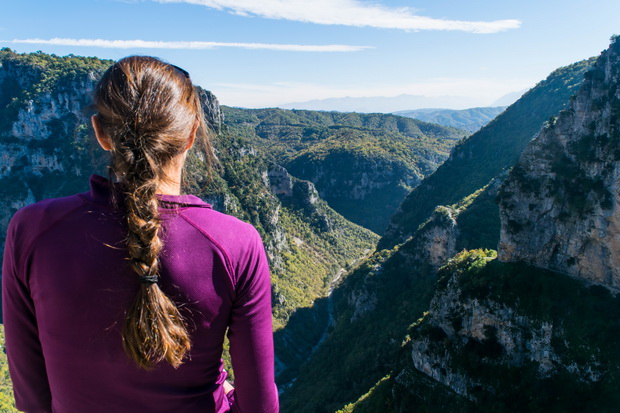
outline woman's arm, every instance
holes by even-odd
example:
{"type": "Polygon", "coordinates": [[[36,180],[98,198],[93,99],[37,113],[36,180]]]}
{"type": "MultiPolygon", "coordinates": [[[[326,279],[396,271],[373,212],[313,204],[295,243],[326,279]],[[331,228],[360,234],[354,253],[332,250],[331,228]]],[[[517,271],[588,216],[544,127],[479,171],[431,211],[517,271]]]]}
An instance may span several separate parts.
{"type": "Polygon", "coordinates": [[[274,413],[279,410],[277,390],[274,381],[274,363],[270,274],[263,244],[257,232],[253,228],[251,236],[239,259],[237,274],[236,296],[229,328],[230,353],[235,377],[235,384],[233,412],[274,413]]]}
{"type": "Polygon", "coordinates": [[[3,319],[5,334],[5,345],[17,408],[21,411],[32,413],[51,412],[51,397],[41,345],[39,337],[34,304],[31,298],[25,275],[19,269],[25,267],[25,247],[18,239],[21,231],[27,231],[21,226],[18,213],[11,222],[7,232],[2,269],[2,301],[3,319]]]}

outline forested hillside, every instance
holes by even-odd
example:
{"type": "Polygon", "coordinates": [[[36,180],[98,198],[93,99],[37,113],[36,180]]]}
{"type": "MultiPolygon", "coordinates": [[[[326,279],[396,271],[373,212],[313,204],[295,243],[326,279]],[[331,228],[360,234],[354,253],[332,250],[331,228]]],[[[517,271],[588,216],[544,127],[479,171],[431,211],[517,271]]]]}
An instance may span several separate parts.
{"type": "Polygon", "coordinates": [[[418,185],[423,178],[433,172],[447,157],[451,148],[469,132],[393,115],[309,111],[299,110],[265,109],[250,110],[224,107],[225,123],[231,134],[249,139],[254,147],[266,157],[285,167],[295,176],[313,182],[320,194],[332,207],[346,218],[379,234],[383,233],[390,217],[411,189],[418,185]]]}
{"type": "Polygon", "coordinates": [[[426,219],[436,206],[453,204],[486,185],[499,174],[513,166],[521,153],[543,124],[556,116],[568,104],[570,96],[576,92],[583,80],[583,75],[595,61],[591,58],[556,70],[524,95],[485,127],[462,142],[454,148],[448,160],[433,174],[408,195],[398,211],[392,218],[387,231],[379,244],[380,248],[389,248],[404,241],[426,219]]]}
{"type": "Polygon", "coordinates": [[[466,130],[473,133],[477,131],[487,124],[507,108],[504,106],[495,106],[493,107],[480,107],[460,110],[442,109],[419,109],[415,110],[394,112],[394,114],[434,123],[466,130]]]}

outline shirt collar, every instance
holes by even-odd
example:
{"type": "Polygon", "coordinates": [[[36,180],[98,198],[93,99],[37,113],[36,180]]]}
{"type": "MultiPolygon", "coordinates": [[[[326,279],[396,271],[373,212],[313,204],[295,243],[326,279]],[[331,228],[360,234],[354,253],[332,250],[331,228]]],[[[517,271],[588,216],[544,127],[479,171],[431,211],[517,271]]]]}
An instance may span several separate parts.
{"type": "MultiPolygon", "coordinates": [[[[113,184],[111,185],[109,180],[99,175],[93,174],[90,178],[90,198],[97,203],[110,204],[111,200],[110,191],[112,186],[113,190],[119,191],[119,184],[113,184]]],[[[211,208],[211,205],[194,195],[172,195],[156,194],[157,198],[161,201],[160,207],[164,208],[193,207],[211,208]]]]}

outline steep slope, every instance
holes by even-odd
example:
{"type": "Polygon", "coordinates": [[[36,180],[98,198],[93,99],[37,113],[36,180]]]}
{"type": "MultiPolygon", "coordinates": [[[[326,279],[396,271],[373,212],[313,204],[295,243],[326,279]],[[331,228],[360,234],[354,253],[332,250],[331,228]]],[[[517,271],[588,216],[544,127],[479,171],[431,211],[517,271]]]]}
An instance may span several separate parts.
{"type": "Polygon", "coordinates": [[[378,233],[382,233],[387,225],[389,218],[409,191],[446,159],[449,151],[468,132],[392,115],[305,111],[273,109],[248,110],[233,108],[224,108],[226,126],[232,135],[248,137],[259,151],[287,168],[293,175],[314,183],[322,198],[346,218],[378,233]]]}
{"type": "Polygon", "coordinates": [[[404,241],[429,215],[437,205],[449,205],[457,202],[485,185],[502,171],[511,167],[517,160],[520,154],[543,124],[567,105],[569,97],[574,94],[583,80],[583,74],[594,62],[593,58],[556,70],[481,130],[463,141],[453,149],[449,159],[409,194],[391,220],[390,224],[377,248],[389,248],[404,241]]]}
{"type": "Polygon", "coordinates": [[[442,252],[450,248],[436,248],[436,243],[443,233],[450,233],[450,226],[443,228],[443,216],[437,216],[419,236],[396,251],[383,251],[362,262],[333,292],[333,321],[326,339],[316,350],[309,362],[302,366],[294,382],[290,387],[283,386],[284,392],[281,396],[281,411],[298,413],[333,412],[356,400],[392,371],[393,365],[402,351],[401,344],[412,316],[419,315],[428,308],[435,279],[432,267],[426,262],[430,254],[439,262],[442,252]]]}
{"type": "Polygon", "coordinates": [[[477,131],[487,124],[507,108],[504,106],[497,106],[495,107],[480,107],[461,110],[441,109],[419,109],[415,110],[394,112],[394,114],[424,121],[466,130],[473,133],[477,131]]]}
{"type": "MultiPolygon", "coordinates": [[[[587,74],[582,86],[565,111],[545,126],[525,150],[499,191],[501,230],[498,260],[494,251],[476,250],[459,254],[443,267],[428,314],[413,326],[404,349],[410,354],[402,359],[400,371],[390,383],[399,400],[389,399],[400,407],[418,406],[423,411],[432,407],[418,395],[421,388],[442,395],[443,399],[462,406],[462,411],[524,412],[535,411],[570,412],[593,411],[611,412],[617,410],[620,400],[616,390],[620,384],[620,352],[616,344],[620,331],[620,299],[617,295],[618,287],[617,245],[618,195],[617,178],[620,165],[620,42],[616,37],[587,74]],[[424,385],[419,379],[420,373],[434,380],[424,385]]],[[[375,396],[385,402],[390,398],[375,396]]]]}
{"type": "MultiPolygon", "coordinates": [[[[330,333],[306,365],[302,365],[294,383],[281,397],[283,412],[354,411],[362,406],[369,412],[392,411],[394,380],[401,370],[399,362],[407,351],[405,338],[412,323],[428,309],[435,289],[437,270],[463,246],[496,243],[500,228],[492,226],[486,231],[477,231],[486,219],[485,213],[498,207],[494,202],[500,179],[452,206],[439,206],[406,242],[391,250],[380,250],[358,265],[352,272],[333,292],[333,320],[330,333]]],[[[446,401],[445,411],[451,411],[458,399],[447,399],[440,393],[432,402],[446,401]]],[[[499,221],[497,210],[494,216],[499,221]]]]}
{"type": "Polygon", "coordinates": [[[616,41],[607,52],[603,53],[591,71],[587,73],[581,90],[556,120],[549,122],[523,153],[502,190],[500,208],[502,223],[502,233],[498,257],[504,261],[523,261],[535,266],[569,274],[616,290],[620,290],[620,210],[618,195],[618,179],[620,172],[620,42],[616,41]]]}
{"type": "MultiPolygon", "coordinates": [[[[476,250],[458,255],[438,273],[438,269],[463,248],[496,248],[502,231],[496,199],[508,174],[491,159],[483,144],[501,141],[504,135],[491,138],[487,131],[485,140],[470,142],[481,131],[454,149],[451,159],[461,159],[458,170],[466,176],[461,180],[452,167],[455,194],[439,189],[431,210],[413,226],[410,221],[400,221],[404,241],[391,249],[380,250],[357,267],[334,292],[332,331],[281,398],[284,412],[328,412],[545,411],[578,411],[601,396],[611,398],[596,401],[601,412],[618,402],[611,393],[617,384],[616,373],[619,359],[611,343],[618,332],[618,301],[602,289],[584,287],[566,276],[523,265],[493,261],[495,251],[476,250]],[[467,192],[460,187],[468,176],[478,176],[480,184],[467,192]],[[599,327],[603,330],[599,337],[592,337],[599,327]],[[601,374],[610,378],[605,381],[597,381],[601,374]],[[609,361],[612,370],[601,369],[609,361]],[[607,313],[598,319],[601,310],[607,313]]],[[[547,101],[561,108],[558,96],[568,94],[564,81],[574,89],[586,67],[594,63],[585,61],[558,71],[529,94],[533,108],[517,105],[511,113],[524,114],[536,111],[547,101]]],[[[413,202],[402,204],[398,215],[421,216],[413,202]]],[[[534,129],[527,137],[514,131],[513,136],[523,137],[522,151],[535,133],[534,129]]],[[[515,118],[508,117],[497,131],[505,130],[515,118]]],[[[506,149],[515,163],[519,155],[515,148],[506,149]]],[[[486,128],[500,121],[508,110],[486,128]]],[[[442,182],[448,188],[450,180],[442,182]]]]}

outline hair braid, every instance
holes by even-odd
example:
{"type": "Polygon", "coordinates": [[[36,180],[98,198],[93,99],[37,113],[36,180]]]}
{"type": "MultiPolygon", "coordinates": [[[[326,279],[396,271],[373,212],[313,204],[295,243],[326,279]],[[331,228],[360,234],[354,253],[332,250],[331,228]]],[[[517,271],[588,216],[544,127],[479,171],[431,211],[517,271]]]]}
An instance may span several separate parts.
{"type": "MultiPolygon", "coordinates": [[[[117,62],[106,72],[96,88],[95,103],[102,126],[113,142],[110,172],[123,183],[123,199],[126,211],[128,260],[131,268],[138,276],[141,282],[135,298],[127,313],[122,333],[125,351],[141,368],[149,368],[165,359],[171,366],[178,367],[191,346],[188,332],[182,316],[177,307],[160,288],[157,282],[159,275],[159,256],[163,246],[159,233],[161,225],[156,194],[160,185],[166,178],[164,170],[171,160],[187,148],[187,133],[198,121],[199,131],[203,136],[206,132],[199,101],[187,73],[151,57],[129,57],[117,62]]],[[[207,160],[211,159],[208,151],[207,160]]]]}
{"type": "Polygon", "coordinates": [[[163,245],[158,233],[161,225],[158,214],[155,194],[156,178],[144,183],[133,190],[129,189],[124,195],[127,216],[128,234],[127,243],[130,267],[141,277],[141,284],[137,295],[128,312],[123,329],[125,351],[142,367],[147,368],[165,359],[169,363],[175,367],[180,365],[185,354],[190,348],[190,341],[181,315],[178,309],[162,291],[157,283],[153,282],[159,275],[159,261],[158,257],[163,245]]]}

